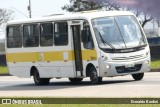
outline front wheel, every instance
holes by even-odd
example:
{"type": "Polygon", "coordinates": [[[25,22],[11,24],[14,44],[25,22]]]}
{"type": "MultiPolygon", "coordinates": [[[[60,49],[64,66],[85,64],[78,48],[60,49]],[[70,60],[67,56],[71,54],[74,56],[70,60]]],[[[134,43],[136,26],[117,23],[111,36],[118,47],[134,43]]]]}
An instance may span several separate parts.
{"type": "Polygon", "coordinates": [[[48,85],[50,81],[50,79],[48,78],[40,78],[39,73],[37,69],[35,69],[34,72],[33,76],[35,84],[36,85],[48,85]]]}
{"type": "Polygon", "coordinates": [[[140,73],[138,74],[132,74],[132,77],[137,81],[142,80],[144,76],[144,73],[140,73]]]}
{"type": "Polygon", "coordinates": [[[98,84],[102,83],[102,77],[98,77],[97,71],[95,67],[92,67],[90,70],[90,79],[92,84],[98,84]]]}

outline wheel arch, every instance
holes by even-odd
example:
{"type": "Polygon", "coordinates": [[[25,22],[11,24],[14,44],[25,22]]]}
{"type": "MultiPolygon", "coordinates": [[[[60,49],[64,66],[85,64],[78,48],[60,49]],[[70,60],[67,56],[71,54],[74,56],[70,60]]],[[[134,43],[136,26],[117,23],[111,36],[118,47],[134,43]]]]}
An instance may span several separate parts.
{"type": "Polygon", "coordinates": [[[88,63],[90,64],[87,64],[86,69],[86,77],[89,77],[90,73],[90,69],[93,67],[95,67],[92,63],[88,63]]]}
{"type": "Polygon", "coordinates": [[[39,71],[38,70],[35,66],[32,66],[30,70],[30,76],[33,76],[35,70],[39,71]]]}

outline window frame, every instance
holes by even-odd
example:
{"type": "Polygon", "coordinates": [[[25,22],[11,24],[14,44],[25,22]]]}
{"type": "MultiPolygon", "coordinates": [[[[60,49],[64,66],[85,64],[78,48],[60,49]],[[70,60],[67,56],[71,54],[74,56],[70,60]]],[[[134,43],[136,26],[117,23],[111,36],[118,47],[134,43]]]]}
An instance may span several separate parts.
{"type": "Polygon", "coordinates": [[[84,43],[84,41],[82,41],[84,49],[89,49],[93,50],[95,47],[93,37],[91,30],[91,26],[88,21],[84,20],[83,25],[83,30],[85,33],[86,36],[87,34],[86,35],[87,31],[86,33],[87,30],[85,30],[85,24],[88,23],[90,34],[90,39],[92,40],[90,40],[93,46],[92,48],[87,47],[85,46],[89,46],[85,44],[87,43],[88,44],[88,37],[86,37],[87,39],[84,43]]]}
{"type": "MultiPolygon", "coordinates": [[[[23,24],[23,29],[22,27],[23,35],[23,47],[26,48],[33,48],[31,47],[35,48],[33,47],[39,47],[40,45],[40,24],[38,23],[29,23],[27,24],[23,24]],[[38,44],[35,46],[28,46],[24,45],[25,41],[24,43],[25,36],[24,35],[24,27],[27,26],[34,26],[32,25],[37,25],[38,29],[38,34],[37,32],[38,36],[38,44]]],[[[29,35],[28,34],[28,36],[29,36],[29,35]]]]}
{"type": "Polygon", "coordinates": [[[56,22],[57,21],[53,22],[54,26],[53,24],[53,30],[54,28],[53,33],[53,42],[54,46],[68,46],[69,44],[69,25],[67,21],[58,21],[56,22]],[[55,35],[57,34],[61,34],[59,35],[64,34],[68,35],[67,36],[67,44],[59,45],[58,43],[58,45],[54,43],[56,43],[55,40],[55,35]],[[67,25],[67,33],[61,33],[57,32],[59,33],[55,32],[55,24],[57,23],[66,23],[67,25]]]}
{"type": "MultiPolygon", "coordinates": [[[[7,31],[6,34],[7,36],[6,37],[7,38],[6,42],[7,41],[7,44],[6,44],[7,46],[6,46],[7,48],[22,48],[23,45],[23,33],[22,33],[22,25],[20,25],[20,24],[18,25],[18,24],[17,25],[9,25],[6,27],[6,30],[7,31]],[[20,36],[18,36],[18,37],[21,37],[21,45],[20,46],[16,46],[16,47],[14,46],[14,47],[8,47],[8,38],[12,38],[8,36],[8,34],[9,33],[8,30],[9,30],[9,27],[20,27],[20,36]]],[[[12,37],[13,38],[13,36],[12,37]]],[[[17,36],[16,37],[17,37],[17,36]]]]}
{"type": "Polygon", "coordinates": [[[42,47],[49,47],[54,45],[54,22],[40,22],[39,27],[39,33],[40,31],[39,37],[40,35],[39,41],[39,45],[42,47]],[[52,26],[52,45],[45,45],[43,46],[41,42],[43,42],[41,40],[42,36],[41,25],[44,24],[51,24],[52,26]]]}

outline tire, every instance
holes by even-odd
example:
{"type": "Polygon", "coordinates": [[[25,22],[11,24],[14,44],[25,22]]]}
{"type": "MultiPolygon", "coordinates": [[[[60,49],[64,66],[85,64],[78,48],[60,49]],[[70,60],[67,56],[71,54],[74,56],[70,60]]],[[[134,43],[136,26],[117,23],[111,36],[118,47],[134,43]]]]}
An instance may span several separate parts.
{"type": "Polygon", "coordinates": [[[132,74],[132,76],[134,79],[134,80],[138,81],[143,79],[144,75],[144,73],[140,73],[138,74],[132,74]]]}
{"type": "Polygon", "coordinates": [[[91,82],[93,85],[102,83],[102,77],[98,77],[97,71],[95,67],[91,67],[90,72],[90,78],[91,82]]]}
{"type": "Polygon", "coordinates": [[[35,69],[34,72],[33,77],[35,84],[35,85],[39,86],[40,85],[48,85],[50,81],[50,79],[48,78],[40,78],[39,73],[37,69],[35,69]]]}
{"type": "Polygon", "coordinates": [[[73,83],[77,83],[82,81],[84,79],[82,78],[69,78],[70,82],[73,83]]]}

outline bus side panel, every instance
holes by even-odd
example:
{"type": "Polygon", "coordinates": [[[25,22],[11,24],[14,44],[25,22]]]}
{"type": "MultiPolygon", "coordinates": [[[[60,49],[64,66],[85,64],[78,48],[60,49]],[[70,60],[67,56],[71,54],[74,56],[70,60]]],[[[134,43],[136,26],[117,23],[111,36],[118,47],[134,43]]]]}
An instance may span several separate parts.
{"type": "MultiPolygon", "coordinates": [[[[7,63],[9,72],[10,75],[11,73],[11,75],[20,77],[29,78],[30,76],[30,72],[29,72],[31,68],[30,66],[17,66],[19,65],[17,64],[16,63],[16,67],[14,63],[7,63]]],[[[26,63],[24,64],[22,65],[27,65],[30,63],[26,63]]],[[[23,63],[19,64],[21,65],[23,63]]]]}
{"type": "MultiPolygon", "coordinates": [[[[41,63],[41,65],[44,65],[39,67],[38,66],[38,70],[40,74],[41,79],[42,78],[53,78],[60,77],[64,78],[69,77],[74,77],[74,73],[73,66],[67,65],[69,66],[64,66],[64,63],[63,65],[62,64],[62,62],[61,61],[58,61],[54,62],[50,62],[48,65],[46,64],[41,63]],[[60,65],[62,65],[62,66],[61,67],[60,65]]],[[[67,62],[70,63],[72,63],[72,61],[67,62]]]]}

